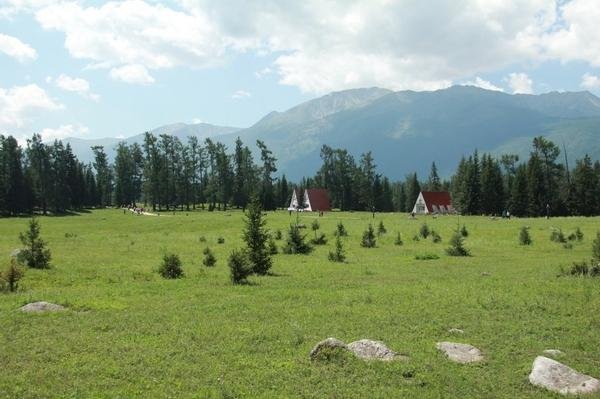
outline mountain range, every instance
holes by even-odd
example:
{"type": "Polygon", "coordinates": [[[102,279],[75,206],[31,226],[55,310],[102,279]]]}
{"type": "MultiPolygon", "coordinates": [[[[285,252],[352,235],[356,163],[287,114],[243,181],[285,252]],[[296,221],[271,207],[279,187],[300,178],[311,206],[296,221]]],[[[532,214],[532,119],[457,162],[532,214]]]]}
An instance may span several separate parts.
{"type": "MultiPolygon", "coordinates": [[[[313,175],[320,165],[320,148],[325,144],[335,148],[345,148],[358,158],[362,152],[372,151],[379,171],[393,179],[403,178],[406,174],[415,171],[423,178],[428,174],[431,163],[435,161],[442,176],[451,175],[462,156],[471,154],[475,149],[493,154],[512,153],[527,158],[533,137],[543,135],[566,149],[570,160],[578,159],[587,153],[595,159],[600,159],[600,99],[589,92],[553,92],[539,95],[511,94],[468,86],[454,86],[443,90],[419,92],[411,91],[394,91],[378,88],[355,89],[332,93],[306,102],[283,112],[271,112],[249,128],[224,127],[207,124],[172,124],[152,130],[155,134],[167,133],[183,139],[193,135],[202,140],[210,136],[232,148],[237,136],[252,148],[257,139],[262,139],[278,158],[279,173],[284,173],[292,180],[297,181],[303,176],[313,175]]],[[[114,157],[114,148],[119,141],[142,143],[143,133],[124,139],[109,138],[94,140],[70,138],[63,141],[69,142],[78,158],[86,162],[92,158],[90,146],[103,144],[110,158],[114,157]]]]}

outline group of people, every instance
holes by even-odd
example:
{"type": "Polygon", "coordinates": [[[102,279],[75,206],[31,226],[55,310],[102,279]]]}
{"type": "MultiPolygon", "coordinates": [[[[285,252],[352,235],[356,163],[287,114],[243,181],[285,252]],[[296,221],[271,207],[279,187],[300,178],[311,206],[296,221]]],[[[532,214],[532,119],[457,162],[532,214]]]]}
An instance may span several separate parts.
{"type": "Polygon", "coordinates": [[[128,204],[130,205],[123,206],[123,213],[125,214],[127,210],[128,210],[138,215],[144,214],[145,210],[143,207],[138,207],[134,204],[128,204]]]}

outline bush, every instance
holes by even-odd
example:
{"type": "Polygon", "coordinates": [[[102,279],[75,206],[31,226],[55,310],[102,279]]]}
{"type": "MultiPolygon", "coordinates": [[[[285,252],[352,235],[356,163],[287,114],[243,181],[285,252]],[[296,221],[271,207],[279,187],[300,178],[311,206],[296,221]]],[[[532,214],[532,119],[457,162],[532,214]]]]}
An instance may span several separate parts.
{"type": "Polygon", "coordinates": [[[348,236],[348,233],[345,227],[341,221],[339,222],[338,223],[334,235],[342,237],[347,236],[348,236]]]}
{"type": "Polygon", "coordinates": [[[564,244],[563,242],[563,248],[566,249],[573,249],[573,244],[569,242],[565,242],[564,244]]]}
{"type": "Polygon", "coordinates": [[[219,244],[224,244],[225,242],[225,241],[224,237],[220,237],[222,236],[218,237],[217,242],[219,244]]]}
{"type": "Polygon", "coordinates": [[[436,254],[419,254],[415,256],[416,261],[417,260],[432,260],[439,259],[439,256],[436,254]]]}
{"type": "Polygon", "coordinates": [[[336,239],[335,247],[335,251],[330,251],[328,255],[329,260],[335,262],[344,262],[346,258],[345,254],[345,250],[344,250],[342,241],[340,236],[337,236],[336,239]]]}
{"type": "Polygon", "coordinates": [[[312,240],[311,241],[312,244],[317,245],[324,245],[327,243],[327,239],[324,233],[322,233],[318,236],[317,236],[312,240]]]}
{"type": "Polygon", "coordinates": [[[7,268],[4,272],[0,273],[0,289],[5,290],[12,292],[17,291],[18,287],[19,280],[23,277],[24,273],[22,269],[20,268],[16,259],[12,258],[7,268]]]}
{"type": "Polygon", "coordinates": [[[450,247],[446,249],[446,253],[450,256],[470,256],[470,252],[464,245],[464,238],[460,232],[455,232],[450,240],[450,247]]]}
{"type": "Polygon", "coordinates": [[[529,231],[529,227],[523,226],[520,231],[519,236],[519,241],[520,245],[530,245],[532,244],[532,240],[529,231]]]}
{"type": "Polygon", "coordinates": [[[207,247],[203,250],[204,258],[202,263],[207,267],[211,267],[215,265],[217,260],[214,254],[210,248],[208,247],[207,247]]]}
{"type": "Polygon", "coordinates": [[[240,250],[235,250],[231,252],[228,260],[228,264],[230,271],[230,279],[233,284],[242,284],[247,282],[247,278],[252,274],[253,270],[253,266],[250,260],[246,251],[240,250]]]}
{"type": "Polygon", "coordinates": [[[367,248],[372,248],[376,247],[376,239],[373,227],[370,223],[368,227],[363,233],[361,242],[361,246],[367,248]]]}
{"type": "Polygon", "coordinates": [[[552,228],[552,231],[550,236],[550,240],[554,242],[560,243],[564,243],[567,241],[564,235],[564,234],[560,228],[552,228]]]}
{"type": "Polygon", "coordinates": [[[580,242],[583,240],[584,236],[584,235],[580,228],[578,227],[577,226],[575,233],[574,232],[576,240],[580,242]]]}
{"type": "Polygon", "coordinates": [[[160,275],[164,278],[171,279],[175,279],[183,277],[184,275],[181,262],[179,257],[175,254],[167,254],[163,256],[163,261],[159,268],[160,275]]]}
{"type": "Polygon", "coordinates": [[[467,226],[463,224],[462,228],[460,230],[460,235],[463,237],[468,237],[469,233],[466,227],[467,226]]]}
{"type": "Polygon", "coordinates": [[[314,219],[311,224],[311,228],[315,233],[316,235],[316,231],[320,229],[320,225],[317,219],[314,219]]]}
{"type": "Polygon", "coordinates": [[[415,242],[419,242],[420,240],[420,238],[418,234],[415,234],[412,239],[415,242]]]}
{"type": "Polygon", "coordinates": [[[206,236],[200,236],[199,238],[199,242],[204,243],[207,241],[205,237],[206,236]]]}
{"type": "Polygon", "coordinates": [[[247,255],[253,267],[253,272],[260,275],[266,275],[272,266],[272,260],[267,245],[269,235],[265,227],[266,221],[263,215],[261,205],[257,198],[253,198],[249,205],[245,220],[245,228],[243,233],[243,237],[247,247],[247,255]]]}
{"type": "Polygon", "coordinates": [[[21,242],[25,247],[23,253],[23,257],[27,265],[32,268],[41,269],[45,269],[50,268],[50,261],[51,257],[50,250],[45,248],[46,242],[40,238],[40,226],[36,218],[32,218],[29,223],[28,231],[24,233],[20,233],[19,238],[21,242]]]}
{"type": "Polygon", "coordinates": [[[596,237],[592,244],[592,258],[596,263],[600,263],[600,231],[596,232],[596,237]]]}
{"type": "Polygon", "coordinates": [[[398,246],[402,246],[403,244],[403,242],[402,237],[400,232],[398,232],[394,242],[394,244],[398,246]]]}
{"type": "Polygon", "coordinates": [[[306,241],[306,235],[302,235],[298,226],[296,225],[290,225],[286,242],[285,246],[283,248],[283,252],[286,254],[307,254],[311,252],[313,248],[306,241]]]}
{"type": "Polygon", "coordinates": [[[277,229],[275,233],[275,239],[277,240],[281,240],[282,238],[282,231],[279,229],[277,229]]]}
{"type": "Polygon", "coordinates": [[[380,221],[378,227],[378,233],[377,231],[378,236],[380,236],[387,233],[387,231],[383,223],[383,221],[380,221]]]}
{"type": "Polygon", "coordinates": [[[435,231],[433,230],[431,230],[430,235],[432,238],[432,242],[435,243],[440,243],[442,240],[441,236],[435,231]]]}
{"type": "Polygon", "coordinates": [[[427,238],[430,234],[430,230],[426,223],[425,224],[424,222],[419,231],[420,238],[421,236],[423,239],[427,239],[427,238]]]}
{"type": "Polygon", "coordinates": [[[273,237],[270,237],[267,245],[269,254],[274,255],[279,253],[278,248],[273,237]]]}

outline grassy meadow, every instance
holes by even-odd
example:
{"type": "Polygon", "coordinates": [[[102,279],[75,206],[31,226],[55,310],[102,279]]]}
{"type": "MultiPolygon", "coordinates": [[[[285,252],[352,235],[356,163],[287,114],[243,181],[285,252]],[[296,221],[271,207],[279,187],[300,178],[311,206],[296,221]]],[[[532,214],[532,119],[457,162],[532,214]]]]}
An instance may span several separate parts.
{"type": "MultiPolygon", "coordinates": [[[[125,214],[120,210],[100,210],[73,216],[40,218],[42,235],[52,252],[51,270],[27,270],[19,292],[0,294],[0,398],[86,397],[113,398],[293,397],[364,398],[537,398],[560,397],[530,385],[527,379],[534,358],[545,349],[560,349],[566,354],[558,360],[584,373],[600,378],[600,278],[558,277],[561,266],[570,267],[572,262],[590,259],[592,240],[600,226],[600,218],[567,218],[492,220],[482,217],[460,217],[470,233],[465,242],[473,257],[449,257],[443,252],[457,223],[457,216],[408,218],[406,214],[377,214],[332,212],[318,219],[330,242],[308,255],[274,255],[273,276],[250,277],[251,285],[232,286],[226,256],[241,245],[242,211],[162,213],[159,217],[125,214]],[[407,362],[368,362],[351,358],[329,363],[311,362],[307,356],[314,344],[329,336],[349,342],[363,338],[382,340],[394,350],[411,356],[407,362]],[[434,348],[437,341],[465,342],[481,349],[487,359],[480,364],[462,365],[452,363],[434,348]],[[183,261],[185,279],[163,280],[156,271],[165,251],[178,253],[183,261]],[[344,239],[348,263],[329,263],[327,255],[334,245],[333,230],[341,220],[350,234],[344,239]],[[17,310],[23,304],[41,300],[66,305],[69,311],[49,314],[27,314],[17,310]],[[359,246],[361,234],[372,220],[375,227],[382,219],[388,231],[371,250],[359,246]],[[567,236],[579,226],[586,237],[569,249],[549,240],[551,227],[561,227],[567,236]],[[412,240],[424,221],[441,235],[442,243],[412,240]],[[202,266],[202,251],[207,245],[216,253],[217,265],[212,268],[202,266]],[[530,225],[533,246],[518,245],[519,228],[530,225]],[[417,260],[416,255],[438,254],[439,259],[417,260]],[[404,246],[393,245],[397,232],[402,234],[404,246]],[[464,329],[464,335],[449,335],[449,328],[464,329]]],[[[18,233],[25,230],[28,218],[0,219],[0,251],[4,270],[12,250],[20,247],[18,233]]],[[[285,231],[297,216],[282,211],[267,213],[268,229],[285,231]]],[[[301,214],[309,239],[312,235],[310,224],[317,214],[301,214]]]]}

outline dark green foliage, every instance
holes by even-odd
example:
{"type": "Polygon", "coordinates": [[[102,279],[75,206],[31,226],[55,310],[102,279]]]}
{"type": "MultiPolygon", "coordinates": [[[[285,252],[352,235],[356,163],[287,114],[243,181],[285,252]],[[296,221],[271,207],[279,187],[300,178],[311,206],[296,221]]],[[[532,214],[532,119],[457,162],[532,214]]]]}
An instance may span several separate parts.
{"type": "Polygon", "coordinates": [[[584,276],[588,275],[589,270],[588,265],[586,262],[574,262],[570,270],[569,274],[573,276],[584,276]]]}
{"type": "Polygon", "coordinates": [[[166,254],[163,256],[163,260],[159,268],[159,273],[163,278],[170,279],[175,279],[180,278],[184,276],[182,265],[180,258],[175,254],[166,254]]]}
{"type": "Polygon", "coordinates": [[[367,248],[372,248],[376,247],[376,238],[374,230],[372,225],[370,223],[368,227],[363,233],[361,241],[361,246],[367,248]]]}
{"type": "Polygon", "coordinates": [[[403,242],[402,237],[400,232],[398,232],[394,242],[394,244],[398,246],[402,246],[403,244],[403,242]]]}
{"type": "Polygon", "coordinates": [[[283,238],[282,231],[279,229],[277,229],[275,233],[275,239],[277,240],[281,240],[283,238]]]}
{"type": "Polygon", "coordinates": [[[327,239],[324,233],[322,233],[313,239],[312,238],[311,243],[314,245],[324,245],[327,243],[327,239]]]}
{"type": "Polygon", "coordinates": [[[199,238],[199,242],[204,243],[207,241],[205,237],[206,236],[200,236],[199,238]]]}
{"type": "Polygon", "coordinates": [[[269,236],[266,226],[266,221],[263,215],[260,202],[255,197],[251,202],[246,213],[245,224],[243,235],[244,240],[247,246],[247,254],[253,266],[253,272],[260,275],[266,275],[272,266],[272,262],[269,251],[267,247],[267,243],[269,236]]]}
{"type": "Polygon", "coordinates": [[[298,225],[290,225],[286,242],[282,250],[286,254],[307,254],[311,252],[313,248],[306,241],[306,235],[301,234],[300,229],[298,225]]]}
{"type": "Polygon", "coordinates": [[[427,239],[431,232],[427,224],[425,223],[423,223],[419,231],[419,236],[423,238],[423,239],[427,239]]]}
{"type": "Polygon", "coordinates": [[[584,236],[584,235],[580,228],[578,227],[577,226],[575,233],[574,232],[576,240],[580,242],[581,241],[583,240],[584,236]]]}
{"type": "Polygon", "coordinates": [[[211,267],[215,265],[217,260],[212,250],[208,247],[207,247],[203,250],[204,258],[202,262],[206,267],[211,267]]]}
{"type": "Polygon", "coordinates": [[[387,233],[387,231],[383,223],[383,221],[380,221],[378,226],[378,230],[377,232],[378,236],[380,236],[387,233]]]}
{"type": "Polygon", "coordinates": [[[344,224],[340,221],[337,225],[336,230],[334,234],[341,237],[348,236],[348,233],[346,229],[345,228],[344,224]]]}
{"type": "Polygon", "coordinates": [[[50,261],[51,257],[50,250],[45,248],[46,242],[40,238],[40,226],[38,220],[34,218],[32,218],[29,223],[29,229],[24,233],[20,233],[19,238],[22,244],[25,246],[23,256],[27,265],[32,268],[45,269],[50,267],[50,261]]]}
{"type": "Polygon", "coordinates": [[[333,262],[344,262],[346,258],[342,240],[339,234],[336,238],[335,245],[335,249],[334,251],[330,251],[328,255],[328,259],[333,262]]]}
{"type": "Polygon", "coordinates": [[[249,257],[247,252],[243,250],[235,250],[231,252],[228,260],[228,264],[230,271],[230,279],[233,284],[242,284],[247,282],[247,278],[253,273],[253,265],[249,257]]]}
{"type": "Polygon", "coordinates": [[[565,242],[564,244],[563,242],[563,248],[566,249],[571,249],[573,248],[573,244],[569,242],[565,242]]]}
{"type": "Polygon", "coordinates": [[[430,232],[430,236],[431,236],[433,244],[434,243],[440,243],[442,240],[441,236],[437,232],[432,229],[430,232]]]}
{"type": "Polygon", "coordinates": [[[18,288],[18,284],[21,279],[24,275],[24,271],[20,268],[17,261],[13,257],[10,262],[7,268],[4,272],[0,273],[0,290],[6,290],[10,292],[15,292],[18,288]]]}
{"type": "Polygon", "coordinates": [[[420,238],[418,234],[415,234],[412,239],[413,239],[414,242],[416,242],[420,241],[420,238]]]}
{"type": "Polygon", "coordinates": [[[559,243],[566,243],[567,241],[564,235],[564,234],[560,228],[552,228],[550,239],[551,241],[559,243]]]}
{"type": "Polygon", "coordinates": [[[218,236],[217,243],[220,244],[224,244],[225,242],[225,238],[220,236],[219,238],[218,236]]]}
{"type": "Polygon", "coordinates": [[[318,220],[316,219],[314,220],[313,220],[311,224],[311,228],[315,233],[316,235],[316,231],[320,229],[320,225],[318,220]]]}
{"type": "Polygon", "coordinates": [[[600,232],[599,230],[596,234],[596,238],[594,240],[592,244],[592,258],[596,263],[600,263],[600,232]]]}
{"type": "Polygon", "coordinates": [[[459,232],[455,232],[450,240],[450,247],[446,249],[446,253],[450,256],[470,256],[470,252],[464,245],[464,237],[459,232]]]}
{"type": "Polygon", "coordinates": [[[520,230],[519,237],[519,241],[520,245],[530,245],[532,244],[532,240],[529,231],[529,227],[525,226],[523,226],[520,230]]]}
{"type": "Polygon", "coordinates": [[[439,259],[439,256],[436,254],[426,253],[428,254],[419,254],[415,256],[415,259],[418,260],[434,260],[439,259]]]}
{"type": "Polygon", "coordinates": [[[463,225],[461,229],[460,228],[460,233],[462,237],[468,237],[469,233],[466,227],[466,225],[463,225]]]}

